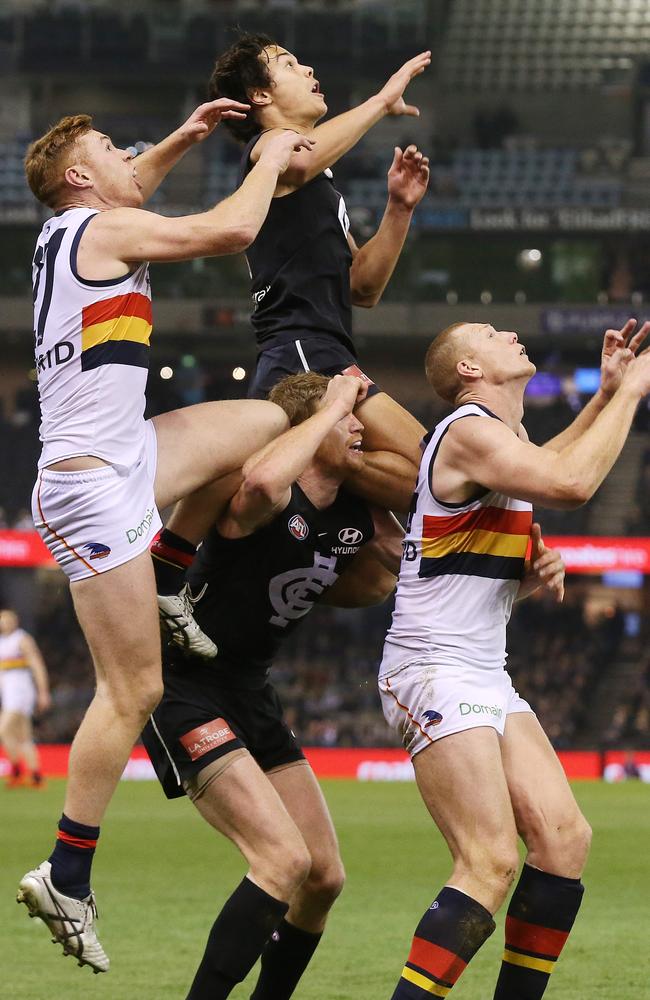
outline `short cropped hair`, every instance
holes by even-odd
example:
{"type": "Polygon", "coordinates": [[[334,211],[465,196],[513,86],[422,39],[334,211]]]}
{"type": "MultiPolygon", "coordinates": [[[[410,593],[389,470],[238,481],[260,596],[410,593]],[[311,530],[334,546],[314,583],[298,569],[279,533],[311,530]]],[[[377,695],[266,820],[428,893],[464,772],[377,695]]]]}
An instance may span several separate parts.
{"type": "MultiPolygon", "coordinates": [[[[242,32],[234,44],[217,59],[208,86],[210,101],[224,97],[248,104],[250,90],[257,88],[269,88],[272,84],[268,66],[268,60],[264,58],[264,50],[277,44],[266,34],[242,32]]],[[[255,119],[255,112],[252,107],[245,119],[224,119],[222,124],[237,140],[246,143],[260,131],[259,123],[255,119]]]]}
{"type": "Polygon", "coordinates": [[[73,155],[75,146],[79,139],[93,129],[92,117],[88,115],[65,116],[45,134],[29,145],[25,156],[24,165],[28,184],[36,198],[41,202],[51,207],[56,207],[58,198],[64,183],[64,173],[73,155]]]}
{"type": "Polygon", "coordinates": [[[450,325],[438,334],[429,347],[425,359],[425,369],[427,380],[432,387],[444,400],[453,403],[462,386],[457,370],[457,363],[461,359],[463,343],[456,331],[468,324],[460,322],[450,325]]]}
{"type": "Polygon", "coordinates": [[[269,400],[280,406],[286,413],[292,426],[298,425],[313,415],[319,403],[326,393],[330,378],[319,373],[309,371],[286,376],[275,385],[268,396],[269,400]]]}

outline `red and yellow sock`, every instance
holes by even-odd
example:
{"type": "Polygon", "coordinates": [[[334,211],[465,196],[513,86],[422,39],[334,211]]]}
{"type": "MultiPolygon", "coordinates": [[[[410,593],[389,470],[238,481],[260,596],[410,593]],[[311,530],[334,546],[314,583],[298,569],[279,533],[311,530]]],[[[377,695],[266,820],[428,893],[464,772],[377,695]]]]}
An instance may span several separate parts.
{"type": "Polygon", "coordinates": [[[540,1000],[548,984],[549,978],[570,932],[581,904],[584,888],[579,879],[569,879],[544,872],[525,864],[521,877],[512,897],[506,918],[505,947],[501,969],[493,1000],[540,1000]]]}
{"type": "Polygon", "coordinates": [[[460,891],[450,887],[444,887],[430,908],[426,911],[417,927],[409,955],[394,993],[392,1000],[422,1000],[433,997],[446,997],[476,952],[493,931],[495,927],[491,914],[478,902],[460,891]]]}

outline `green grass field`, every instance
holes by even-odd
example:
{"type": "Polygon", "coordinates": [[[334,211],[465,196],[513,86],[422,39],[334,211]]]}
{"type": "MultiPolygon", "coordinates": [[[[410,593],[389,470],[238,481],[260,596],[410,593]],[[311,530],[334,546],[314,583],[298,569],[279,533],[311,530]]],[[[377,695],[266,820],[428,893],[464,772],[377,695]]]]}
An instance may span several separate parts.
{"type": "MultiPolygon", "coordinates": [[[[112,805],[97,858],[94,885],[99,900],[101,938],[113,963],[109,975],[95,976],[51,944],[45,927],[27,919],[27,910],[14,904],[16,884],[23,872],[46,857],[63,796],[62,782],[54,782],[43,792],[1,790],[2,836],[0,899],[0,996],[9,1000],[184,1000],[212,920],[245,869],[237,853],[204,824],[186,801],[167,803],[154,783],[122,783],[112,805]]],[[[324,789],[335,819],[348,874],[348,884],[332,915],[328,931],[296,995],[301,1000],[389,1000],[417,921],[448,873],[446,852],[412,785],[327,782],[324,789]]],[[[546,993],[551,1000],[648,1000],[650,993],[649,923],[650,917],[650,788],[638,784],[610,785],[577,784],[577,798],[594,828],[594,844],[586,879],[587,891],[577,926],[546,993]]],[[[491,1000],[502,948],[502,916],[496,933],[479,954],[453,992],[456,1000],[491,1000]]],[[[242,1000],[251,994],[244,984],[232,996],[242,1000]]]]}

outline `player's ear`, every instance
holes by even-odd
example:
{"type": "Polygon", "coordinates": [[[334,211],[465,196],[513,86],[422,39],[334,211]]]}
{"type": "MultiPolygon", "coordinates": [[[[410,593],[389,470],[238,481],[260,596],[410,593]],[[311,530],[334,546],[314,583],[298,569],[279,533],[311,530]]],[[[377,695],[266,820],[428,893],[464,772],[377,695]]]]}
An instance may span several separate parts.
{"type": "Polygon", "coordinates": [[[482,369],[476,362],[466,358],[464,358],[457,362],[456,368],[457,372],[461,379],[474,381],[482,377],[482,369]]]}
{"type": "Polygon", "coordinates": [[[253,107],[261,107],[266,106],[272,103],[272,98],[270,89],[260,88],[254,88],[248,91],[248,99],[253,107]]]}
{"type": "Polygon", "coordinates": [[[65,182],[71,187],[78,189],[83,189],[92,188],[94,183],[86,167],[81,164],[74,164],[67,167],[64,174],[65,182]]]}

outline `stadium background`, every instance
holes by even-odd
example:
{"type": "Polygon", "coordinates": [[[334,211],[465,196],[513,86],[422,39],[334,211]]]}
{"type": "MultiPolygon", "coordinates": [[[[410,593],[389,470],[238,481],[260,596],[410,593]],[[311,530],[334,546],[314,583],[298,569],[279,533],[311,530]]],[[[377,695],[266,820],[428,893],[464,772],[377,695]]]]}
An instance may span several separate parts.
{"type": "MultiPolygon", "coordinates": [[[[454,321],[470,319],[517,331],[539,369],[528,391],[526,424],[532,439],[541,443],[568,422],[594,390],[602,330],[650,314],[650,5],[644,0],[406,0],[396,3],[293,0],[222,2],[215,0],[5,2],[0,3],[0,346],[0,600],[14,607],[43,650],[53,681],[54,709],[36,725],[41,743],[65,744],[72,737],[92,693],[91,663],[72,613],[65,577],[46,563],[32,536],[29,500],[38,448],[29,265],[43,214],[25,185],[21,163],[27,143],[65,113],[89,112],[116,143],[141,149],[173,130],[202,98],[214,56],[229,44],[235,25],[268,32],[317,69],[332,115],[367,97],[407,58],[426,47],[433,50],[432,68],[410,86],[409,100],[421,108],[421,118],[382,121],[334,170],[359,242],[373,232],[385,205],[385,177],[394,145],[415,142],[432,158],[431,188],[418,209],[404,253],[382,303],[371,311],[355,310],[355,335],[365,370],[430,426],[445,412],[430,396],[422,371],[423,354],[434,332],[454,321]]],[[[570,575],[562,608],[536,597],[516,608],[510,631],[510,667],[519,691],[532,702],[558,751],[593,751],[587,767],[619,779],[630,756],[650,779],[650,409],[644,403],[619,463],[592,502],[574,513],[538,512],[543,528],[566,552],[570,575]]],[[[245,261],[233,257],[153,267],[154,319],[148,414],[208,399],[243,396],[254,359],[245,261]]],[[[304,744],[317,748],[395,747],[379,709],[374,675],[391,607],[361,611],[317,610],[284,653],[275,673],[293,727],[304,744]]],[[[232,191],[239,157],[235,146],[220,129],[186,157],[165,182],[150,206],[168,215],[210,206],[232,191]]],[[[22,793],[2,804],[17,872],[23,870],[23,825],[52,821],[60,794],[55,785],[34,804],[22,793]]],[[[612,787],[591,792],[594,816],[629,811],[628,843],[648,830],[647,804],[612,787]]],[[[125,816],[143,814],[142,801],[161,822],[168,816],[151,787],[139,800],[118,797],[115,824],[124,823],[124,848],[137,833],[125,816]]],[[[367,789],[358,793],[375,825],[401,808],[412,790],[385,787],[370,806],[367,789]]],[[[607,993],[605,972],[584,994],[578,984],[564,996],[646,997],[642,978],[622,992],[607,993]]],[[[361,776],[404,778],[404,764],[380,753],[387,765],[361,776]]],[[[351,798],[332,790],[346,820],[358,831],[351,798]]],[[[10,996],[46,996],[22,977],[10,996]]],[[[409,830],[417,844],[427,828],[420,813],[409,830]]],[[[162,995],[139,986],[138,997],[162,995]]]]}

